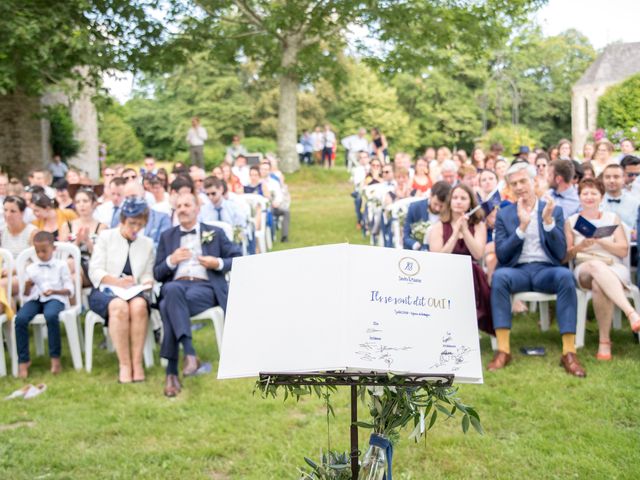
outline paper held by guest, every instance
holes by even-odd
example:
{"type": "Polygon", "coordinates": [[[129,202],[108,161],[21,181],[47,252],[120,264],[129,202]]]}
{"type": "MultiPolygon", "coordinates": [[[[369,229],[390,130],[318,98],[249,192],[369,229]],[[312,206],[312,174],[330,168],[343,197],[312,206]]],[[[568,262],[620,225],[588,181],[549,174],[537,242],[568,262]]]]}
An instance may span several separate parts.
{"type": "Polygon", "coordinates": [[[456,382],[483,383],[471,262],[470,257],[341,244],[291,250],[235,259],[226,316],[218,378],[254,377],[263,372],[295,373],[336,371],[385,372],[423,374],[454,374],[456,382]],[[265,282],[264,272],[271,272],[265,282]]]}
{"type": "Polygon", "coordinates": [[[114,295],[122,299],[127,301],[133,298],[140,293],[151,289],[153,285],[147,284],[141,284],[139,285],[134,285],[130,287],[126,288],[116,286],[112,285],[105,285],[100,287],[101,290],[104,291],[110,290],[114,295]]]}

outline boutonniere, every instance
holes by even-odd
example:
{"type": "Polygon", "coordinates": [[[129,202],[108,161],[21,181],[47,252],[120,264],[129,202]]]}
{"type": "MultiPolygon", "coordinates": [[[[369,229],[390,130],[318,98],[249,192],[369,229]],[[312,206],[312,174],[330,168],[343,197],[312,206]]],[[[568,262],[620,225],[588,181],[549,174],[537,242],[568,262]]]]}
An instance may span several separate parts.
{"type": "Polygon", "coordinates": [[[201,243],[203,244],[207,244],[211,242],[215,237],[215,232],[213,231],[203,231],[201,237],[201,243]]]}

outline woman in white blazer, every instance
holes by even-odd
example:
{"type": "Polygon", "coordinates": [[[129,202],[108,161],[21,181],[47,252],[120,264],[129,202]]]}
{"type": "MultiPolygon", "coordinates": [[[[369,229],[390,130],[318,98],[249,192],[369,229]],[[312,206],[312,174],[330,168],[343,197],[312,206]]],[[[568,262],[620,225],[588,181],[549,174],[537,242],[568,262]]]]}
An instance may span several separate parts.
{"type": "Polygon", "coordinates": [[[121,207],[121,222],[118,227],[103,231],[96,242],[89,265],[89,276],[94,288],[89,297],[89,308],[105,319],[109,327],[109,332],[119,360],[119,375],[118,379],[120,383],[142,382],[145,378],[143,364],[143,350],[146,334],[149,310],[147,297],[140,293],[127,301],[117,296],[110,287],[114,286],[125,289],[137,285],[153,285],[153,268],[155,256],[153,241],[141,234],[148,219],[149,209],[145,201],[137,198],[128,198],[121,207]]]}

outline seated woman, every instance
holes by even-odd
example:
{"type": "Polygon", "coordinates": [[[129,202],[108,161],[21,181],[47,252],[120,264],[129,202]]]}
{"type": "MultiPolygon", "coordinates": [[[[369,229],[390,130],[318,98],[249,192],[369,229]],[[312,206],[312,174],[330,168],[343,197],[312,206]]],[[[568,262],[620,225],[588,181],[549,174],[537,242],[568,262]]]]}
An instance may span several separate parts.
{"type": "Polygon", "coordinates": [[[148,311],[148,301],[142,293],[135,296],[128,301],[116,296],[108,287],[113,286],[124,288],[142,284],[153,285],[154,242],[141,234],[149,217],[149,209],[145,201],[137,198],[127,198],[121,206],[120,224],[116,228],[105,230],[100,234],[94,248],[89,265],[89,276],[94,287],[89,297],[89,308],[108,322],[109,332],[119,360],[119,375],[118,379],[120,383],[142,382],[145,378],[143,366],[143,350],[147,331],[148,311]]]}
{"type": "Polygon", "coordinates": [[[429,168],[428,161],[420,156],[415,163],[415,174],[414,174],[411,188],[416,191],[416,196],[427,197],[432,184],[431,179],[429,176],[429,168]]]}
{"type": "Polygon", "coordinates": [[[60,228],[59,236],[61,240],[73,242],[79,248],[81,253],[82,279],[82,286],[87,287],[91,286],[89,279],[88,271],[89,263],[98,234],[108,227],[101,223],[94,218],[94,214],[97,203],[97,198],[94,192],[89,188],[82,188],[75,193],[74,200],[75,209],[78,217],[69,224],[65,223],[60,228]]]}
{"type": "Polygon", "coordinates": [[[469,213],[478,205],[474,194],[470,188],[462,183],[452,189],[443,208],[439,222],[432,227],[429,246],[431,252],[449,253],[461,255],[470,255],[473,260],[472,265],[478,326],[480,330],[490,334],[494,334],[490,302],[490,288],[485,274],[478,262],[483,255],[487,237],[486,228],[482,220],[483,214],[480,208],[473,213],[469,213]]]}
{"type": "Polygon", "coordinates": [[[260,174],[259,167],[255,165],[250,167],[249,174],[249,184],[243,187],[244,193],[251,194],[257,194],[265,197],[270,199],[270,193],[267,186],[266,182],[262,179],[260,174]]]}
{"type": "Polygon", "coordinates": [[[597,360],[611,360],[611,351],[610,332],[614,305],[621,309],[627,316],[634,332],[640,331],[640,316],[626,298],[625,288],[631,284],[629,269],[623,264],[623,258],[628,254],[629,248],[627,237],[621,225],[619,217],[613,212],[602,212],[598,209],[605,191],[603,185],[598,179],[583,179],[579,185],[579,194],[582,211],[571,216],[565,221],[565,233],[567,241],[567,254],[566,261],[574,260],[574,276],[580,289],[592,290],[593,306],[599,329],[599,346],[597,356],[597,360]],[[611,236],[598,239],[586,238],[573,228],[580,215],[596,226],[620,225],[611,236]]]}
{"type": "Polygon", "coordinates": [[[71,221],[76,219],[77,215],[73,210],[65,209],[60,209],[55,201],[49,198],[46,194],[40,193],[36,193],[32,195],[31,201],[34,214],[36,218],[32,223],[40,230],[46,231],[53,234],[55,240],[59,240],[59,231],[61,226],[66,223],[68,226],[71,221]]]}
{"type": "MultiPolygon", "coordinates": [[[[11,195],[5,198],[3,203],[5,224],[1,231],[0,238],[0,247],[6,249],[13,255],[14,259],[24,250],[32,246],[34,236],[38,229],[34,225],[26,223],[24,219],[24,214],[26,207],[26,202],[22,197],[11,195]]],[[[6,268],[3,264],[1,268],[2,274],[0,281],[0,312],[5,312],[12,318],[12,312],[11,297],[18,294],[18,281],[15,268],[13,272],[11,289],[9,288],[6,268]]]]}

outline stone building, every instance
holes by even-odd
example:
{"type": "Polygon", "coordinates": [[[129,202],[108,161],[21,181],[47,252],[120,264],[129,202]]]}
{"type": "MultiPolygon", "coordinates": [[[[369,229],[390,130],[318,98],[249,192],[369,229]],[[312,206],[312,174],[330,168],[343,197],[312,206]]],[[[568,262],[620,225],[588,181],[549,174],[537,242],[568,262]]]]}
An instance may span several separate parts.
{"type": "Polygon", "coordinates": [[[41,116],[47,106],[63,103],[69,105],[71,116],[75,126],[75,135],[80,144],[79,154],[68,160],[69,165],[87,173],[91,179],[97,180],[99,176],[98,149],[98,125],[97,112],[88,91],[71,99],[66,94],[59,92],[50,92],[41,97],[33,97],[18,93],[0,96],[0,169],[23,180],[31,169],[45,166],[49,163],[52,154],[49,139],[49,122],[41,116]]]}
{"type": "Polygon", "coordinates": [[[597,110],[598,98],[604,94],[608,87],[619,83],[631,76],[640,72],[640,42],[613,44],[606,47],[572,88],[572,136],[574,152],[581,152],[588,138],[597,128],[597,110]]]}

